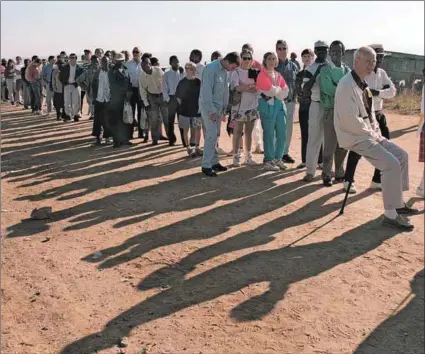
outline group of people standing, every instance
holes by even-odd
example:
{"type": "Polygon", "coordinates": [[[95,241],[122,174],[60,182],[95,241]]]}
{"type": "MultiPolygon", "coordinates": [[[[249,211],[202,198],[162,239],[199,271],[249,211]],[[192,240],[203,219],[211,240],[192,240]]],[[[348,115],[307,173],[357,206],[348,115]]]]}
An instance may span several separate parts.
{"type": "MultiPolygon", "coordinates": [[[[12,73],[20,77],[24,91],[24,106],[41,115],[41,97],[44,87],[48,115],[55,106],[57,119],[79,121],[84,95],[87,99],[90,117],[93,121],[94,146],[104,143],[118,147],[130,145],[135,129],[145,144],[151,136],[152,146],[165,139],[171,147],[176,144],[175,123],[176,116],[182,143],[190,157],[202,156],[202,171],[206,176],[214,177],[228,169],[219,163],[219,155],[233,155],[233,167],[240,167],[243,152],[245,165],[256,165],[252,153],[264,154],[263,168],[270,171],[282,171],[295,162],[290,154],[295,106],[299,101],[299,120],[301,132],[301,161],[296,168],[306,168],[304,182],[312,182],[318,168],[322,170],[323,185],[329,187],[340,182],[349,193],[356,193],[354,174],[358,160],[364,155],[376,168],[370,187],[383,190],[386,222],[396,227],[411,228],[410,224],[398,214],[415,212],[401,201],[401,192],[407,188],[407,154],[389,141],[389,129],[382,108],[382,99],[395,97],[396,88],[381,66],[385,54],[383,46],[379,44],[363,47],[356,52],[353,71],[342,60],[346,48],[340,40],[329,44],[318,40],[314,45],[314,50],[306,49],[301,52],[302,68],[294,56],[288,57],[288,43],[284,40],[277,40],[275,50],[264,54],[262,64],[255,60],[252,45],[244,44],[240,53],[232,51],[223,57],[219,51],[212,53],[210,64],[202,65],[202,52],[196,49],[191,52],[187,63],[182,67],[176,55],[169,58],[169,70],[162,70],[157,59],[135,47],[131,54],[126,51],[118,52],[96,49],[93,56],[90,50],[84,50],[83,65],[77,64],[77,55],[63,52],[57,57],[51,56],[43,67],[37,55],[21,64],[21,58],[17,57],[17,63],[7,63],[4,75],[10,92],[18,92],[18,80],[11,80],[12,73]],[[232,136],[232,151],[226,154],[219,145],[222,122],[227,122],[227,132],[232,136]],[[200,139],[204,134],[204,149],[200,149],[200,139]],[[347,165],[344,170],[344,161],[349,150],[347,165]],[[377,144],[386,152],[378,151],[377,144]]],[[[423,198],[423,180],[417,192],[423,198]]]]}

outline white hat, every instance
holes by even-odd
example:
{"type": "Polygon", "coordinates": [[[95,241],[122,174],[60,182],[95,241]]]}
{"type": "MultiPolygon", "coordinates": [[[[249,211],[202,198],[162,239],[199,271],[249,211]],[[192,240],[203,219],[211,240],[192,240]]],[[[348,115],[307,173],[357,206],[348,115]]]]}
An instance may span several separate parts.
{"type": "Polygon", "coordinates": [[[388,53],[384,51],[384,48],[382,44],[373,44],[369,45],[375,52],[377,55],[380,54],[386,56],[391,55],[391,53],[388,53]]]}
{"type": "Polygon", "coordinates": [[[114,61],[125,61],[125,56],[121,53],[116,53],[114,57],[114,61]]]}

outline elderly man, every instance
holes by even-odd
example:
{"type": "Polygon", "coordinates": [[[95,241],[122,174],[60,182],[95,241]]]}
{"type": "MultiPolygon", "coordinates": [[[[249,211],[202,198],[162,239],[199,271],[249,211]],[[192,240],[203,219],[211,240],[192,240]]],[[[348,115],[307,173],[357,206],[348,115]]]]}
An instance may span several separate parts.
{"type": "Polygon", "coordinates": [[[311,97],[311,101],[309,109],[309,116],[308,139],[306,157],[306,174],[303,180],[306,182],[310,182],[313,180],[317,166],[320,149],[323,143],[323,124],[322,120],[323,112],[323,108],[320,104],[320,87],[318,83],[318,77],[322,68],[328,64],[326,59],[328,54],[328,46],[326,42],[322,41],[316,41],[314,51],[317,57],[316,59],[305,71],[302,88],[304,97],[311,97]]]}
{"type": "Polygon", "coordinates": [[[408,162],[408,154],[399,147],[382,136],[375,115],[371,91],[364,79],[373,72],[376,62],[376,55],[373,49],[369,47],[361,47],[354,53],[354,65],[353,70],[339,81],[335,96],[335,110],[334,123],[339,146],[364,157],[376,168],[382,172],[382,183],[384,210],[383,224],[405,230],[413,230],[413,225],[400,214],[414,214],[419,211],[408,207],[403,201],[402,191],[407,191],[409,187],[408,162]]]}
{"type": "MultiPolygon", "coordinates": [[[[385,70],[381,68],[384,56],[387,55],[384,51],[382,44],[373,44],[369,46],[373,48],[376,54],[376,65],[374,70],[367,76],[365,80],[372,92],[376,119],[378,121],[382,135],[387,139],[390,139],[390,134],[385,115],[382,110],[383,106],[383,99],[390,99],[394,97],[396,93],[396,87],[388,76],[385,70]]],[[[375,189],[381,189],[381,175],[380,170],[376,169],[371,183],[370,188],[375,189]]]]}
{"type": "Polygon", "coordinates": [[[132,53],[133,59],[132,59],[126,63],[127,69],[131,80],[133,93],[130,101],[134,116],[136,117],[136,107],[137,109],[137,118],[138,138],[142,139],[144,136],[143,131],[145,122],[143,122],[144,114],[142,117],[143,107],[143,103],[140,96],[139,84],[140,78],[142,72],[141,65],[141,50],[137,47],[133,47],[132,53]]]}
{"type": "Polygon", "coordinates": [[[90,66],[88,66],[82,74],[78,77],[76,81],[79,86],[86,92],[86,96],[89,106],[90,120],[94,120],[94,101],[96,97],[93,96],[92,85],[93,77],[95,73],[99,70],[99,58],[96,56],[92,56],[90,60],[90,66]]]}
{"type": "Polygon", "coordinates": [[[202,76],[200,92],[199,103],[201,113],[202,121],[205,127],[205,141],[203,158],[202,163],[202,172],[209,177],[217,177],[217,172],[222,172],[227,171],[227,168],[221,165],[218,160],[218,156],[216,148],[217,140],[220,132],[221,122],[224,116],[228,104],[229,94],[229,77],[228,72],[234,70],[240,66],[240,56],[235,52],[227,54],[223,59],[216,60],[210,63],[204,68],[202,76]]]}
{"type": "Polygon", "coordinates": [[[276,50],[278,57],[279,61],[278,65],[276,69],[283,77],[288,86],[289,90],[288,96],[285,100],[287,110],[286,123],[286,142],[282,159],[284,163],[295,163],[294,159],[289,155],[289,147],[291,142],[293,130],[293,120],[295,108],[296,95],[296,91],[295,86],[296,76],[299,70],[298,66],[294,62],[289,59],[287,42],[283,40],[278,40],[276,43],[276,50]]]}

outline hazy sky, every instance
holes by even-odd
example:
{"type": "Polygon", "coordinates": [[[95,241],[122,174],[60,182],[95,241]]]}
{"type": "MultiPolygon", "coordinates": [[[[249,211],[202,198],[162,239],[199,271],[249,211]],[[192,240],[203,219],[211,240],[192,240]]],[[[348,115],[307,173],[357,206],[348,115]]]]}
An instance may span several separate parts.
{"type": "Polygon", "coordinates": [[[198,48],[204,52],[204,60],[208,61],[211,51],[219,50],[223,53],[240,49],[242,44],[246,42],[253,44],[257,58],[262,56],[264,52],[274,49],[276,39],[282,38],[287,40],[290,50],[298,53],[306,47],[313,47],[313,43],[320,39],[330,42],[337,39],[343,41],[347,49],[378,42],[388,50],[424,55],[424,1],[410,2],[269,2],[263,1],[235,2],[231,1],[205,2],[188,1],[184,2],[142,2],[86,1],[76,2],[44,1],[37,2],[1,1],[1,58],[19,55],[26,57],[36,54],[44,57],[51,54],[57,55],[61,50],[81,54],[84,48],[125,49],[130,50],[136,45],[160,58],[162,65],[169,55],[174,53],[186,60],[191,49],[198,48]]]}

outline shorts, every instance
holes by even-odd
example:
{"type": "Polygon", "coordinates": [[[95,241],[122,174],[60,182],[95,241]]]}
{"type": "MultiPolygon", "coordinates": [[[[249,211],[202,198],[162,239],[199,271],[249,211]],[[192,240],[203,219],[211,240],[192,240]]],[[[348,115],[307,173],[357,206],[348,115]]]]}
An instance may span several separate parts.
{"type": "Polygon", "coordinates": [[[202,126],[202,122],[201,117],[188,117],[181,115],[179,117],[179,128],[183,129],[194,128],[201,128],[202,126]]]}
{"type": "Polygon", "coordinates": [[[259,114],[257,110],[255,109],[251,109],[253,110],[241,111],[243,112],[233,111],[232,109],[231,115],[232,119],[238,122],[250,122],[255,120],[259,118],[259,114]]]}

